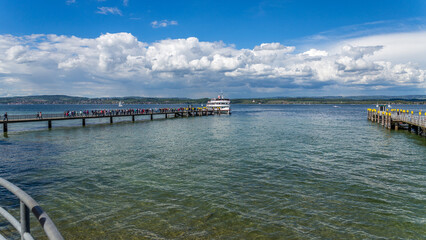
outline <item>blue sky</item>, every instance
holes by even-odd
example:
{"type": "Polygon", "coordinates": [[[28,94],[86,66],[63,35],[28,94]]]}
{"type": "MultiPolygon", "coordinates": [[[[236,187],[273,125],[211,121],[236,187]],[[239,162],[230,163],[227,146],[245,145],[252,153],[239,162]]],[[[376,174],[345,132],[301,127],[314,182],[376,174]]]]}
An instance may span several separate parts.
{"type": "Polygon", "coordinates": [[[426,0],[329,1],[288,0],[280,1],[208,1],[64,0],[36,1],[22,0],[18,1],[1,1],[0,6],[0,51],[6,53],[0,60],[0,96],[44,94],[62,94],[86,96],[122,96],[126,95],[200,97],[214,95],[220,89],[232,97],[352,95],[384,95],[426,94],[425,72],[426,68],[426,33],[426,0]]]}

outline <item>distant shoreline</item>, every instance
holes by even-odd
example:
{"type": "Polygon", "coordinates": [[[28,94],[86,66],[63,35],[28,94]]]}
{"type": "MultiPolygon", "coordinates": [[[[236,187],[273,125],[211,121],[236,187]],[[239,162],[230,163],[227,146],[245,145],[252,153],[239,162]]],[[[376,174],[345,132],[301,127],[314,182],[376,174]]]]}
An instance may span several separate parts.
{"type": "MultiPolygon", "coordinates": [[[[77,97],[62,95],[42,95],[40,96],[28,96],[6,97],[0,98],[0,104],[13,105],[34,105],[38,104],[47,105],[66,105],[75,104],[82,105],[117,104],[121,101],[124,105],[137,104],[183,104],[187,105],[196,104],[206,104],[209,99],[207,98],[194,99],[184,98],[161,98],[139,97],[122,97],[100,98],[95,98],[77,97]]],[[[336,105],[341,104],[341,105],[354,104],[358,105],[367,104],[385,104],[396,105],[400,104],[417,105],[426,105],[426,95],[415,95],[413,96],[364,96],[342,97],[336,97],[332,96],[328,97],[287,97],[265,98],[245,98],[231,99],[231,104],[245,104],[286,105],[294,105],[298,104],[303,105],[332,104],[336,105]]]]}
{"type": "MultiPolygon", "coordinates": [[[[409,102],[411,101],[403,102],[391,102],[385,101],[387,102],[353,102],[337,103],[329,102],[331,103],[315,102],[303,102],[281,103],[230,103],[233,105],[374,105],[378,104],[395,105],[426,105],[426,101],[424,102],[409,102]]],[[[0,103],[0,105],[16,106],[19,105],[118,105],[115,103],[0,103]]],[[[126,103],[123,105],[124,109],[126,105],[184,105],[205,104],[205,102],[201,103],[202,102],[198,103],[126,103]]]]}

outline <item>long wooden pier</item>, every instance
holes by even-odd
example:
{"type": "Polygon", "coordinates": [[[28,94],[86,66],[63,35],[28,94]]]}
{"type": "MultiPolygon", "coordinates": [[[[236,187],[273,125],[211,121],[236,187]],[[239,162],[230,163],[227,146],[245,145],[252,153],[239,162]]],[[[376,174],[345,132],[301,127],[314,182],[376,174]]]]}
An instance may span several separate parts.
{"type": "Polygon", "coordinates": [[[426,112],[423,116],[421,111],[417,112],[400,109],[371,109],[367,109],[368,115],[368,120],[378,123],[382,126],[388,129],[392,129],[396,130],[400,129],[404,129],[422,136],[426,136],[426,112]]]}
{"type": "Polygon", "coordinates": [[[82,122],[82,126],[86,126],[86,120],[100,118],[109,118],[111,125],[114,121],[114,118],[119,117],[130,117],[132,122],[134,122],[136,116],[150,116],[150,120],[154,120],[154,115],[163,115],[166,119],[171,117],[178,118],[176,117],[207,116],[223,113],[219,110],[212,110],[200,108],[182,108],[178,109],[138,109],[116,110],[94,110],[79,112],[74,111],[57,114],[43,114],[39,113],[30,115],[15,115],[1,116],[0,122],[3,126],[3,132],[8,133],[8,125],[14,123],[37,122],[47,122],[47,127],[51,130],[53,121],[72,120],[80,119],[82,122]]]}

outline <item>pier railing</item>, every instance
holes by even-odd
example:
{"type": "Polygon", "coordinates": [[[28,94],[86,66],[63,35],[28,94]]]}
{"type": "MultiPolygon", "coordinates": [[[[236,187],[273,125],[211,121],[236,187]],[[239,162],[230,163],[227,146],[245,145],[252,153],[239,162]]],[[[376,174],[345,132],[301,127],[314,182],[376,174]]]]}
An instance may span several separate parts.
{"type": "MultiPolygon", "coordinates": [[[[20,221],[19,221],[2,207],[0,207],[0,214],[19,232],[21,236],[21,240],[34,240],[30,232],[30,210],[41,225],[45,233],[50,240],[63,240],[62,236],[49,216],[43,210],[35,200],[17,186],[4,179],[0,177],[0,185],[8,190],[18,198],[20,202],[20,221]]],[[[0,234],[0,240],[7,239],[0,234]]]]}
{"type": "MultiPolygon", "coordinates": [[[[143,113],[137,113],[133,114],[127,113],[110,113],[106,112],[108,113],[97,113],[93,114],[91,113],[87,114],[83,114],[77,113],[75,115],[57,114],[42,114],[41,116],[36,114],[26,115],[12,115],[8,116],[7,120],[9,121],[18,120],[28,120],[35,119],[33,120],[40,119],[40,120],[47,119],[69,119],[76,118],[89,117],[87,118],[93,117],[122,116],[140,115],[151,114],[151,112],[143,113]]],[[[1,119],[0,120],[5,120],[3,119],[5,118],[1,119]]]]}
{"type": "Polygon", "coordinates": [[[389,129],[393,129],[398,130],[400,127],[416,133],[423,136],[426,136],[426,113],[421,111],[417,112],[405,110],[395,109],[386,109],[382,111],[376,109],[372,109],[368,108],[368,119],[373,122],[376,122],[389,129]]]}
{"type": "MultiPolygon", "coordinates": [[[[26,115],[9,115],[7,119],[8,120],[27,120],[34,119],[51,118],[63,118],[64,116],[64,114],[43,114],[41,118],[39,115],[34,114],[28,115],[28,114],[26,115]]],[[[1,120],[5,120],[3,116],[1,120]]]]}
{"type": "Polygon", "coordinates": [[[426,116],[407,115],[391,115],[392,119],[392,121],[397,121],[409,123],[415,125],[417,125],[421,127],[425,127],[426,129],[426,116]]]}
{"type": "Polygon", "coordinates": [[[133,116],[141,115],[162,114],[186,113],[191,112],[207,112],[212,110],[203,109],[197,108],[199,109],[180,109],[182,110],[174,109],[155,109],[137,110],[127,111],[127,110],[123,112],[114,110],[101,110],[89,111],[86,113],[82,112],[82,113],[74,111],[73,113],[68,115],[65,113],[55,113],[51,114],[49,113],[45,114],[41,114],[35,113],[36,114],[16,115],[9,115],[6,120],[4,116],[0,117],[0,122],[22,120],[43,120],[50,119],[54,120],[63,119],[83,118],[106,117],[133,116]]]}

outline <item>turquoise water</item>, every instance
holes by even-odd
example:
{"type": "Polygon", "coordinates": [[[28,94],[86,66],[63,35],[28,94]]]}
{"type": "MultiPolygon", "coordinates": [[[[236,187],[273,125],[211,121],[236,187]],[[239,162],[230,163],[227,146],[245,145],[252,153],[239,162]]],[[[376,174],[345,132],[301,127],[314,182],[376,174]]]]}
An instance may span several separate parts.
{"type": "MultiPolygon", "coordinates": [[[[130,118],[111,125],[105,120],[89,120],[87,127],[80,127],[81,121],[53,122],[53,130],[47,130],[47,123],[9,124],[9,135],[0,137],[0,175],[19,186],[36,199],[52,218],[66,239],[385,239],[426,239],[426,139],[404,131],[390,131],[366,120],[367,105],[256,105],[233,105],[233,115],[184,118],[150,121],[128,122],[130,118]]],[[[92,108],[104,108],[109,106],[34,106],[12,106],[0,105],[0,113],[6,111],[10,113],[59,112],[92,108]]],[[[0,205],[16,207],[13,197],[1,189],[0,205]]],[[[403,107],[411,110],[426,109],[425,105],[403,107]]],[[[9,235],[9,229],[2,224],[0,233],[9,235]]],[[[40,235],[40,229],[36,229],[36,235],[40,235]]]]}

